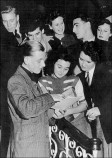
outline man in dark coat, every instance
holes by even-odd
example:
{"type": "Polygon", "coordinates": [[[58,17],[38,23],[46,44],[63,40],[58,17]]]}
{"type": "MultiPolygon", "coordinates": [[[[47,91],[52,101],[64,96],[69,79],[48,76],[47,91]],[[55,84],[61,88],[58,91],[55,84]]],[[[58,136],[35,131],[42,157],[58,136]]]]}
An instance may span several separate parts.
{"type": "Polygon", "coordinates": [[[8,5],[4,4],[6,5],[1,5],[1,64],[1,86],[0,85],[1,93],[1,118],[2,134],[1,144],[2,148],[1,151],[1,155],[2,157],[6,157],[6,155],[8,144],[10,132],[10,118],[8,109],[7,96],[7,82],[8,80],[16,70],[21,61],[20,57],[19,46],[21,43],[24,37],[24,31],[23,27],[20,27],[20,25],[19,14],[18,14],[16,9],[15,6],[8,5]]]}
{"type": "Polygon", "coordinates": [[[85,96],[88,103],[89,108],[86,114],[89,120],[91,120],[91,121],[96,119],[97,124],[96,125],[96,136],[100,138],[102,140],[104,151],[104,156],[107,157],[112,157],[112,150],[111,152],[112,144],[112,137],[111,132],[112,134],[112,128],[111,124],[112,124],[111,118],[112,94],[112,73],[108,71],[110,70],[102,64],[98,64],[99,57],[98,52],[99,51],[98,46],[96,42],[87,42],[83,44],[80,55],[79,59],[79,63],[81,68],[83,71],[83,72],[79,74],[79,76],[83,84],[84,88],[85,96]],[[101,123],[101,127],[100,125],[101,123]]]}

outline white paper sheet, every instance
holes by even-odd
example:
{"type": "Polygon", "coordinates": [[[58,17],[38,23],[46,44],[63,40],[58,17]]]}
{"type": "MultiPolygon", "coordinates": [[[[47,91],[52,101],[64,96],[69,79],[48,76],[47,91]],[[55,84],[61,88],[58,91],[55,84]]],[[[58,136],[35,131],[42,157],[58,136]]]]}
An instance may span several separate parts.
{"type": "Polygon", "coordinates": [[[77,97],[73,97],[69,96],[68,97],[59,102],[55,103],[55,105],[51,107],[54,109],[64,110],[68,108],[78,101],[80,101],[78,100],[82,97],[81,96],[77,97]]]}

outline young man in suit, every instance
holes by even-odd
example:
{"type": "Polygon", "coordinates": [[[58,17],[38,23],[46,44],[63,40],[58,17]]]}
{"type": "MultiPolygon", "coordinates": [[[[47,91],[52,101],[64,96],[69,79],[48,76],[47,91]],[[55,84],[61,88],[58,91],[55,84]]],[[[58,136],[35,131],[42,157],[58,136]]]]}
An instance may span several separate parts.
{"type": "MultiPolygon", "coordinates": [[[[1,7],[1,16],[4,29],[4,33],[5,33],[11,38],[8,40],[12,40],[13,44],[17,44],[17,45],[21,44],[22,41],[24,37],[24,32],[22,24],[21,26],[20,23],[19,14],[15,6],[13,5],[12,5],[8,4],[10,5],[5,5],[1,7]]],[[[4,37],[4,34],[3,35],[4,37]]]]}
{"type": "Polygon", "coordinates": [[[24,39],[23,29],[22,25],[20,23],[19,15],[15,6],[14,6],[10,3],[6,3],[3,1],[2,0],[1,7],[1,53],[0,51],[1,59],[1,100],[1,120],[2,132],[1,147],[2,145],[1,155],[2,157],[6,157],[6,155],[8,144],[10,132],[10,119],[7,103],[7,82],[8,80],[16,70],[20,62],[20,58],[19,57],[20,55],[19,50],[19,46],[22,41],[23,37],[24,39]],[[17,30],[17,32],[15,35],[15,30],[17,30]],[[16,35],[18,32],[18,36],[16,35]]]}
{"type": "Polygon", "coordinates": [[[89,108],[86,114],[86,115],[90,121],[97,119],[96,120],[96,131],[94,131],[94,133],[96,132],[96,136],[100,138],[102,140],[103,146],[103,156],[107,158],[108,157],[112,157],[112,149],[111,151],[112,145],[112,137],[111,132],[112,134],[112,128],[111,124],[112,124],[111,118],[112,112],[111,114],[112,98],[112,73],[110,73],[108,69],[102,64],[98,64],[99,58],[99,51],[100,51],[96,42],[84,42],[82,46],[79,58],[79,63],[82,70],[82,72],[79,76],[83,84],[84,88],[85,96],[89,106],[89,108]]]}
{"type": "MultiPolygon", "coordinates": [[[[91,19],[88,15],[84,14],[81,14],[82,13],[78,14],[78,15],[74,17],[73,22],[73,32],[76,36],[78,40],[79,43],[82,43],[88,41],[95,41],[94,28],[94,24],[92,18],[91,19]]],[[[80,73],[81,71],[80,66],[77,64],[74,70],[74,74],[76,75],[80,73]]]]}

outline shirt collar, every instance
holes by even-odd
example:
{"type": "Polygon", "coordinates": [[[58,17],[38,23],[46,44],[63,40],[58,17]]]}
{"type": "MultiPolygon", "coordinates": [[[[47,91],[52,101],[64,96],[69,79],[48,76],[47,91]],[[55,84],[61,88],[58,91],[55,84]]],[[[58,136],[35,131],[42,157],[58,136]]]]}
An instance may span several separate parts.
{"type": "Polygon", "coordinates": [[[93,41],[95,41],[95,35],[94,37],[88,40],[88,42],[93,41]]]}
{"type": "MultiPolygon", "coordinates": [[[[20,28],[20,24],[19,21],[15,30],[17,30],[17,32],[20,36],[21,38],[20,28]]],[[[15,35],[15,32],[12,33],[15,35]]]]}
{"type": "MultiPolygon", "coordinates": [[[[95,41],[95,37],[94,35],[91,39],[87,40],[88,42],[95,41]]],[[[82,42],[87,42],[85,40],[82,42]]]]}
{"type": "Polygon", "coordinates": [[[37,83],[39,78],[41,74],[38,74],[32,73],[27,69],[25,67],[21,66],[24,71],[25,71],[32,81],[36,82],[37,83]]]}
{"type": "Polygon", "coordinates": [[[88,71],[90,75],[93,75],[95,67],[95,66],[90,70],[88,71]]]}

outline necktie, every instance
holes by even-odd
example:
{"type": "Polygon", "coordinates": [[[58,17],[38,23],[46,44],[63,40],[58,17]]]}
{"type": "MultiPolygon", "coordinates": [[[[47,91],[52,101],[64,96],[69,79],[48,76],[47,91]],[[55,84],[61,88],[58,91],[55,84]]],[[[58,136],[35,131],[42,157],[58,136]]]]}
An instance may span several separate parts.
{"type": "Polygon", "coordinates": [[[89,86],[90,84],[89,72],[86,72],[86,81],[88,84],[89,86]]]}
{"type": "Polygon", "coordinates": [[[17,30],[15,30],[15,36],[16,38],[20,38],[20,36],[17,32],[17,30]]]}

